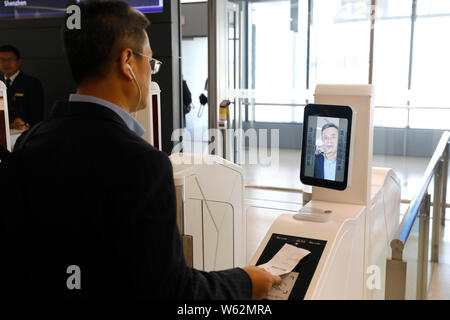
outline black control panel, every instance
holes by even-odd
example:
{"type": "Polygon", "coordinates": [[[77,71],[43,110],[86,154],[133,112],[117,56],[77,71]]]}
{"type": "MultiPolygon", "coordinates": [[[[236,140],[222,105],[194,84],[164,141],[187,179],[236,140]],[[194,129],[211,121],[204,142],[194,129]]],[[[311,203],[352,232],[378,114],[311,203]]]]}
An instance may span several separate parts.
{"type": "Polygon", "coordinates": [[[266,263],[271,260],[274,255],[287,243],[307,250],[311,252],[297,264],[293,271],[298,273],[298,276],[287,300],[302,300],[306,294],[322,254],[326,245],[327,241],[290,236],[279,234],[272,234],[272,235],[256,264],[257,266],[266,263]]]}

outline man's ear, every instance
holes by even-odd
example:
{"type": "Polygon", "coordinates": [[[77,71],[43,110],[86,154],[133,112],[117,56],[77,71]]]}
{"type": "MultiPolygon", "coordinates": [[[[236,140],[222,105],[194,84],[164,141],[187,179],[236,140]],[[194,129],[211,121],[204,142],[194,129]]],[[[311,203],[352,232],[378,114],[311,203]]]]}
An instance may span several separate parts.
{"type": "Polygon", "coordinates": [[[132,50],[128,48],[123,50],[120,56],[119,61],[119,66],[121,74],[125,77],[130,81],[133,81],[132,70],[129,69],[133,62],[133,55],[132,50]]]}

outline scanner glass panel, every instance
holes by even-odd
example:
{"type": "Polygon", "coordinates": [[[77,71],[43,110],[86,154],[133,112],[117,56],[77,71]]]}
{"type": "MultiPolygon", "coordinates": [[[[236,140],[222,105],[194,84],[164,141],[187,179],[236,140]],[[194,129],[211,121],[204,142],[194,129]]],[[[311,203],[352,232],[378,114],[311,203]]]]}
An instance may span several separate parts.
{"type": "Polygon", "coordinates": [[[310,251],[311,253],[302,259],[300,261],[294,269],[292,273],[298,273],[298,275],[294,281],[294,285],[289,288],[288,292],[285,292],[286,298],[282,300],[300,300],[304,298],[311,282],[327,242],[326,240],[314,239],[278,234],[273,233],[264,250],[255,265],[260,265],[267,262],[287,243],[310,251]]]}

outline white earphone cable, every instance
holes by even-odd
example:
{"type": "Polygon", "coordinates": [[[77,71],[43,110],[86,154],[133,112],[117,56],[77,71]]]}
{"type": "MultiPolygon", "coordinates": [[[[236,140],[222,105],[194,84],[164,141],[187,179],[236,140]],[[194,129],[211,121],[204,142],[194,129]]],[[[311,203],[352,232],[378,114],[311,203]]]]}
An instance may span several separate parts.
{"type": "Polygon", "coordinates": [[[141,103],[142,95],[141,88],[133,71],[132,67],[129,64],[127,65],[129,69],[134,80],[135,81],[138,88],[139,94],[139,99],[138,103],[136,107],[136,111],[140,109],[139,108],[141,103]]]}

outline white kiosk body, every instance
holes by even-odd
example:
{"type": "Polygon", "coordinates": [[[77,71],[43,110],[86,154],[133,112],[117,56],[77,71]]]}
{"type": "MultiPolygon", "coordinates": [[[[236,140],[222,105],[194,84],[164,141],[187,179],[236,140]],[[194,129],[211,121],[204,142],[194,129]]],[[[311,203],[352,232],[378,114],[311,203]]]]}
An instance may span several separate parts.
{"type": "Polygon", "coordinates": [[[243,212],[244,178],[241,167],[215,155],[196,155],[176,153],[170,156],[173,165],[175,185],[178,190],[183,190],[182,199],[178,199],[178,204],[182,203],[183,214],[178,222],[181,234],[192,236],[192,249],[193,267],[199,270],[212,271],[245,266],[245,232],[246,228],[243,212]]]}
{"type": "MultiPolygon", "coordinates": [[[[177,214],[177,221],[180,232],[183,236],[183,245],[187,263],[197,269],[206,271],[219,270],[245,265],[245,221],[243,214],[244,181],[242,169],[238,166],[217,156],[206,155],[172,154],[170,158],[173,166],[175,186],[177,190],[177,205],[181,214],[177,214]]],[[[143,138],[157,149],[162,150],[161,139],[161,115],[160,88],[156,82],[152,82],[150,92],[150,100],[149,108],[136,112],[135,117],[146,130],[143,138]]]]}
{"type": "Polygon", "coordinates": [[[0,80],[0,122],[1,120],[0,129],[3,132],[0,132],[1,141],[0,142],[7,150],[12,151],[9,122],[7,94],[7,89],[5,84],[0,80]]]}
{"type": "Polygon", "coordinates": [[[309,250],[310,254],[300,261],[294,270],[298,275],[290,290],[278,293],[278,299],[362,299],[377,298],[378,283],[368,283],[373,279],[368,276],[374,276],[382,282],[388,246],[394,231],[399,222],[400,196],[400,182],[392,170],[372,168],[373,114],[373,88],[369,85],[320,85],[316,87],[315,104],[351,106],[356,114],[353,131],[353,159],[349,174],[349,186],[343,191],[312,187],[312,200],[301,210],[302,214],[295,219],[292,212],[282,215],[273,223],[249,264],[258,265],[266,262],[286,243],[309,250]]]}

